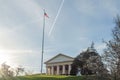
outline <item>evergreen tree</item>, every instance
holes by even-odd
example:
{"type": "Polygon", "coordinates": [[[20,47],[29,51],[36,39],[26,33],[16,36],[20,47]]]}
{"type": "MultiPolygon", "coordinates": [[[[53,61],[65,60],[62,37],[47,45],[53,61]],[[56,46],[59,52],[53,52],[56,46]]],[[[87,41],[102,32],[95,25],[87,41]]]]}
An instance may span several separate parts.
{"type": "Polygon", "coordinates": [[[71,75],[76,75],[78,72],[79,67],[81,71],[82,76],[83,75],[89,75],[93,74],[100,73],[100,69],[99,71],[100,66],[102,66],[101,68],[103,68],[103,64],[101,60],[101,59],[100,55],[99,55],[94,47],[94,43],[92,43],[90,48],[89,46],[88,49],[86,51],[82,52],[75,58],[73,62],[71,71],[71,75]]]}

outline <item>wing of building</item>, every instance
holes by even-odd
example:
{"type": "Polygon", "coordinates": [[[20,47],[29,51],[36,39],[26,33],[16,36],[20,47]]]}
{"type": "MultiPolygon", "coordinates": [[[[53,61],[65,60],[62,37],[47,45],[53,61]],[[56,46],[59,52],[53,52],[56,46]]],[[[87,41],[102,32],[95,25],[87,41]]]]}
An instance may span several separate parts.
{"type": "Polygon", "coordinates": [[[46,66],[46,74],[49,75],[69,75],[70,74],[71,66],[72,62],[73,63],[74,58],[71,57],[63,54],[59,54],[55,56],[49,60],[45,62],[46,66]]]}

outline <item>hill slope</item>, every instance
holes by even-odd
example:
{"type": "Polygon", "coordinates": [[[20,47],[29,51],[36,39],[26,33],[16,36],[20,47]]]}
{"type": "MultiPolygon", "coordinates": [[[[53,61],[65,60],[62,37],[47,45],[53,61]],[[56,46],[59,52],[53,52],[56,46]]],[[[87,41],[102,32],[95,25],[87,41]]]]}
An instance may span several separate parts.
{"type": "Polygon", "coordinates": [[[20,80],[83,80],[83,78],[79,76],[80,77],[70,76],[53,76],[39,75],[32,75],[30,76],[22,76],[17,78],[20,80]]]}

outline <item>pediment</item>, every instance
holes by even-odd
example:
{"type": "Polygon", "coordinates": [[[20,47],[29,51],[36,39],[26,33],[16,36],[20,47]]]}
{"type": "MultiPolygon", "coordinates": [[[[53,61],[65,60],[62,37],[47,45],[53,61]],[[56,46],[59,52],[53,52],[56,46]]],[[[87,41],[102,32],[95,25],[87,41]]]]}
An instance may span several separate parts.
{"type": "Polygon", "coordinates": [[[59,54],[49,60],[45,62],[45,64],[54,63],[60,62],[73,61],[75,59],[71,57],[63,54],[59,54]]]}

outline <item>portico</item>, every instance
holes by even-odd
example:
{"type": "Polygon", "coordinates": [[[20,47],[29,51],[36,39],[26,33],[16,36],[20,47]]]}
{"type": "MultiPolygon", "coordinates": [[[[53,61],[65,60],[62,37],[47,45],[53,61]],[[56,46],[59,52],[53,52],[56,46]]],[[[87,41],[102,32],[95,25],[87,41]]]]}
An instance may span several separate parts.
{"type": "Polygon", "coordinates": [[[74,58],[61,54],[59,54],[57,55],[51,59],[45,62],[46,66],[46,74],[49,75],[69,75],[70,73],[71,67],[72,61],[73,63],[74,58]]]}

